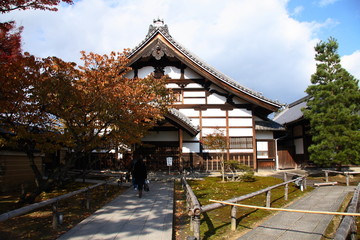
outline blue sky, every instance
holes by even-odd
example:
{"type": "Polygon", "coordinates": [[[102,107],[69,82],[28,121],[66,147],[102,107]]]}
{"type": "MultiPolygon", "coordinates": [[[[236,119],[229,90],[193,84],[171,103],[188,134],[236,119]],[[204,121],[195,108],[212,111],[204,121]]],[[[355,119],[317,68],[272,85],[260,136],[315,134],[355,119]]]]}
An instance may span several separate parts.
{"type": "Polygon", "coordinates": [[[114,51],[121,51],[125,48],[133,48],[143,40],[153,19],[160,17],[165,21],[173,38],[193,53],[218,70],[246,87],[262,93],[266,97],[287,104],[297,100],[305,95],[304,91],[310,83],[310,77],[316,70],[314,46],[321,40],[325,41],[331,36],[339,41],[339,53],[342,58],[342,65],[352,74],[360,80],[360,0],[354,0],[172,0],[77,0],[72,6],[61,4],[58,12],[32,11],[17,11],[1,15],[1,20],[14,20],[20,25],[24,26],[23,37],[23,49],[39,57],[56,56],[68,61],[80,62],[80,50],[104,54],[114,51]]]}
{"type": "Polygon", "coordinates": [[[338,41],[340,45],[339,50],[339,55],[348,55],[360,49],[360,0],[325,0],[321,1],[305,0],[291,0],[288,4],[289,13],[292,13],[292,17],[297,20],[310,22],[312,21],[323,22],[330,21],[327,27],[317,32],[318,37],[323,40],[327,39],[331,36],[335,37],[338,41]]]}

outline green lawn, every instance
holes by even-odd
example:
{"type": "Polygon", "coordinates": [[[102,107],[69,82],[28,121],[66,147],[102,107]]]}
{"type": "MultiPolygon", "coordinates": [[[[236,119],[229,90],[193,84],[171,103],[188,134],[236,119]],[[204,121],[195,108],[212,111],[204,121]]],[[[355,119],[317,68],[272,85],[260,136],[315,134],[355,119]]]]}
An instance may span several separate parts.
{"type": "MultiPolygon", "coordinates": [[[[207,212],[201,216],[201,223],[200,230],[202,239],[207,239],[211,240],[216,239],[235,239],[245,230],[252,228],[254,224],[272,213],[272,212],[265,210],[260,210],[244,208],[238,208],[237,219],[237,230],[234,232],[230,230],[230,213],[231,207],[227,206],[207,212]]],[[[272,177],[256,177],[255,182],[221,182],[221,178],[215,177],[209,177],[204,180],[194,180],[188,181],[202,206],[210,204],[209,199],[220,200],[225,200],[244,195],[283,182],[282,180],[272,177]]],[[[271,207],[281,207],[289,203],[293,200],[301,196],[312,189],[308,188],[306,192],[302,192],[293,184],[289,184],[289,190],[288,201],[284,201],[284,187],[280,187],[271,191],[271,207]]],[[[262,194],[251,198],[240,202],[240,203],[250,205],[265,206],[266,200],[266,194],[262,194]]],[[[181,239],[185,235],[179,231],[177,239],[181,239]]],[[[190,234],[187,229],[183,227],[178,229],[184,229],[186,234],[190,234]]]]}

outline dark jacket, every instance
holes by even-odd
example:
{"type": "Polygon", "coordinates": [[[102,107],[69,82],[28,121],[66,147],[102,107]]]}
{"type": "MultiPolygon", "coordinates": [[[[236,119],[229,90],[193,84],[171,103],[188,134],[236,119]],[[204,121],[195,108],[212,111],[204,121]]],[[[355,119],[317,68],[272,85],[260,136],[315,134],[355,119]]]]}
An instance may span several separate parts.
{"type": "Polygon", "coordinates": [[[139,160],[135,163],[134,168],[133,175],[135,179],[135,182],[139,184],[143,184],[143,183],[147,177],[147,171],[145,163],[141,160],[139,160]]]}

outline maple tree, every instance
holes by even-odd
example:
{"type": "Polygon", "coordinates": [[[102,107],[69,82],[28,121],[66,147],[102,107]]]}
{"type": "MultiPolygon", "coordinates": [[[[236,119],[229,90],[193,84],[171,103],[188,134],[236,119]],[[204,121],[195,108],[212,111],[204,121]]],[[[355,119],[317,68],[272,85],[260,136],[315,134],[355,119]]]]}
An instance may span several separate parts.
{"type": "Polygon", "coordinates": [[[220,159],[221,172],[222,176],[222,180],[224,183],[225,179],[225,163],[224,154],[227,147],[227,139],[223,132],[224,131],[218,130],[220,129],[215,129],[214,132],[203,137],[202,142],[202,143],[205,148],[205,149],[218,151],[218,156],[220,159]]]}
{"type": "MultiPolygon", "coordinates": [[[[128,65],[127,52],[102,55],[91,53],[87,54],[83,53],[83,67],[54,57],[42,59],[37,58],[28,53],[21,54],[21,28],[16,29],[14,21],[0,24],[0,80],[2,86],[0,92],[0,122],[1,128],[0,145],[24,151],[27,155],[36,179],[36,189],[23,200],[29,202],[34,201],[35,197],[43,191],[63,183],[66,177],[67,171],[78,159],[85,159],[86,167],[91,163],[88,158],[94,150],[107,150],[120,146],[127,147],[139,141],[146,131],[162,118],[171,100],[169,93],[165,86],[165,78],[156,79],[152,76],[142,79],[129,79],[124,76],[130,69],[128,65]],[[70,150],[62,163],[54,169],[46,180],[35,162],[35,155],[39,153],[50,153],[65,147],[70,150]]],[[[49,0],[27,1],[0,1],[0,12],[5,13],[17,9],[36,9],[57,11],[55,6],[61,2],[73,3],[69,0],[57,1],[49,0]]]]}
{"type": "MultiPolygon", "coordinates": [[[[156,124],[157,120],[162,119],[171,101],[171,98],[165,84],[166,77],[157,80],[153,77],[129,79],[124,76],[131,69],[127,66],[128,60],[125,53],[113,53],[109,55],[87,54],[83,53],[84,66],[78,66],[74,63],[64,61],[55,57],[51,57],[37,61],[38,71],[31,71],[38,73],[28,94],[29,98],[26,102],[30,116],[34,116],[31,126],[36,126],[37,133],[32,135],[33,131],[21,131],[20,124],[13,132],[29,141],[34,145],[25,144],[30,150],[22,148],[24,151],[37,150],[44,152],[50,152],[65,146],[70,150],[61,164],[57,166],[45,180],[41,172],[32,163],[32,167],[38,182],[37,188],[27,197],[26,201],[33,201],[38,194],[47,189],[63,183],[68,178],[67,172],[77,161],[82,160],[85,169],[91,167],[92,162],[90,157],[93,151],[109,150],[121,146],[130,148],[131,144],[140,142],[147,130],[156,124]]],[[[28,114],[22,114],[25,119],[29,120],[28,114]]]]}
{"type": "Polygon", "coordinates": [[[46,10],[55,11],[59,10],[55,7],[58,5],[62,2],[69,4],[73,4],[73,0],[7,0],[5,1],[0,1],[0,12],[2,13],[6,13],[15,10],[24,10],[33,9],[46,10]]]}
{"type": "Polygon", "coordinates": [[[100,55],[92,53],[86,54],[82,52],[84,65],[77,68],[74,63],[68,63],[54,57],[45,60],[47,78],[42,85],[44,88],[41,96],[45,111],[49,112],[61,120],[70,146],[74,151],[73,158],[84,158],[94,150],[109,149],[114,148],[120,145],[127,146],[139,142],[141,138],[158,120],[162,118],[170,102],[169,94],[165,86],[165,79],[155,79],[151,76],[143,79],[138,78],[132,79],[126,78],[125,74],[131,69],[127,66],[128,60],[126,56],[127,52],[121,53],[113,52],[109,55],[100,55]]]}

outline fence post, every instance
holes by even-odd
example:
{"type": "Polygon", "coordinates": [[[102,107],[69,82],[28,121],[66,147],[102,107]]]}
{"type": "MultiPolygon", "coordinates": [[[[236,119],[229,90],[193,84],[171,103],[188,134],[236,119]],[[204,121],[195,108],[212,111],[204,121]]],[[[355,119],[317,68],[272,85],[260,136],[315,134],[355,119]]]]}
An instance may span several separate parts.
{"type": "Polygon", "coordinates": [[[194,236],[195,236],[197,240],[200,240],[200,215],[195,215],[193,219],[194,236]]]}
{"type": "Polygon", "coordinates": [[[86,208],[89,209],[90,209],[90,204],[91,196],[91,192],[90,191],[92,190],[88,189],[86,192],[86,208]]]}
{"type": "Polygon", "coordinates": [[[346,186],[349,186],[349,173],[347,172],[345,172],[346,180],[346,186]]]}
{"type": "Polygon", "coordinates": [[[194,221],[193,220],[194,216],[190,216],[190,231],[194,231],[194,225],[193,227],[194,221]]]}
{"type": "Polygon", "coordinates": [[[355,217],[351,217],[353,218],[351,229],[350,236],[350,240],[357,240],[357,230],[356,219],[355,217]]]}
{"type": "Polygon", "coordinates": [[[328,181],[328,171],[327,170],[323,171],[325,172],[325,179],[327,183],[328,181]]]}
{"type": "Polygon", "coordinates": [[[105,187],[105,194],[104,192],[105,197],[107,197],[108,191],[108,183],[106,180],[105,184],[104,189],[105,187]]]}
{"type": "Polygon", "coordinates": [[[231,211],[231,230],[234,231],[236,230],[236,220],[237,208],[236,206],[232,206],[231,211]]]}
{"type": "MultiPolygon", "coordinates": [[[[284,198],[286,202],[288,199],[288,184],[285,184],[285,189],[284,198]]],[[[284,182],[288,181],[287,180],[287,174],[285,171],[284,176],[284,182]]]]}
{"type": "Polygon", "coordinates": [[[58,202],[56,202],[52,204],[52,214],[53,212],[52,221],[52,227],[53,229],[57,229],[58,225],[59,225],[58,210],[58,202]]]}
{"type": "Polygon", "coordinates": [[[271,203],[271,191],[270,190],[266,192],[266,207],[270,207],[271,203]]]}

